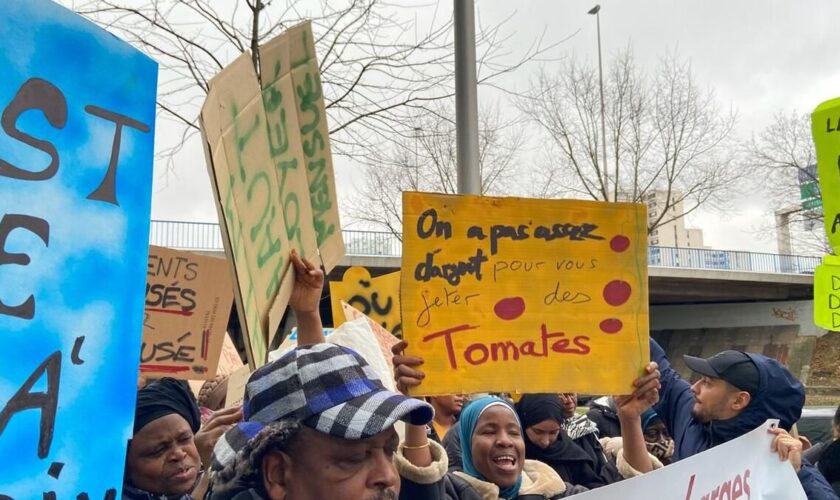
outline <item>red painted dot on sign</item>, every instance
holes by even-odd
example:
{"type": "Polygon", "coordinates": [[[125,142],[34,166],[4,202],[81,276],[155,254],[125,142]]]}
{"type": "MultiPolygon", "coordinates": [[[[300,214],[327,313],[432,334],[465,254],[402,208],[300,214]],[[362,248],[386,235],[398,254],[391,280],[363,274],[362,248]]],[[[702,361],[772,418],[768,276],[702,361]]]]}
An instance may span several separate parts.
{"type": "Polygon", "coordinates": [[[615,318],[610,318],[602,321],[599,326],[602,331],[609,334],[613,334],[618,332],[623,328],[623,323],[619,319],[615,318]]]}
{"type": "Polygon", "coordinates": [[[624,281],[618,280],[613,280],[604,287],[603,294],[604,300],[610,305],[615,306],[619,306],[627,302],[631,296],[632,290],[630,284],[624,281]]]}
{"type": "Polygon", "coordinates": [[[499,300],[494,307],[494,312],[500,319],[507,320],[512,320],[517,318],[523,314],[525,310],[525,300],[521,297],[510,297],[499,300]]]}
{"type": "Polygon", "coordinates": [[[610,247],[613,251],[618,253],[623,252],[629,248],[630,244],[630,239],[623,235],[615,235],[610,241],[610,247]]]}

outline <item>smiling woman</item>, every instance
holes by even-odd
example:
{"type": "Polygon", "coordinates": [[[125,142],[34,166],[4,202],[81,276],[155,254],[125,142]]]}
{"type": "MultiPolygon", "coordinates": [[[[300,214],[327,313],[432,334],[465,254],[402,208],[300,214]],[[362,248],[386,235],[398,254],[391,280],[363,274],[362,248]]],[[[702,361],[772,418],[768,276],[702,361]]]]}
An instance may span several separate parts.
{"type": "Polygon", "coordinates": [[[449,500],[475,500],[489,498],[509,499],[526,498],[554,499],[566,497],[587,490],[582,487],[568,485],[548,466],[540,462],[525,459],[525,445],[519,420],[512,406],[505,401],[495,397],[485,397],[473,402],[463,411],[457,428],[462,444],[463,471],[448,473],[440,479],[431,476],[435,467],[425,467],[408,459],[405,451],[416,447],[402,446],[395,460],[403,481],[400,499],[449,500]]]}

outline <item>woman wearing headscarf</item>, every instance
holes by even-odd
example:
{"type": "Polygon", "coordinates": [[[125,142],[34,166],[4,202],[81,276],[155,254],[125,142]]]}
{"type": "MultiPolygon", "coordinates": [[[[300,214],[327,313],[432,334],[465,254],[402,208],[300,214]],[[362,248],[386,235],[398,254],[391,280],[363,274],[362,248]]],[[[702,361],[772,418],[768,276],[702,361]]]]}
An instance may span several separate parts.
{"type": "MultiPolygon", "coordinates": [[[[582,486],[568,486],[550,466],[538,461],[525,459],[525,445],[521,423],[512,405],[499,398],[488,396],[472,402],[462,413],[458,428],[460,439],[463,471],[447,472],[448,458],[440,444],[429,441],[423,426],[406,425],[405,439],[393,457],[402,481],[401,500],[453,500],[550,499],[563,498],[587,490],[582,486]]],[[[634,432],[628,432],[629,459],[644,473],[651,469],[644,443],[639,416],[643,410],[658,398],[659,373],[654,362],[646,368],[646,374],[634,381],[635,393],[621,398],[627,414],[635,418],[627,418],[634,432]]],[[[392,347],[394,370],[398,388],[405,393],[421,385],[425,375],[420,367],[424,362],[422,358],[404,355],[407,342],[402,341],[392,347]]]]}
{"type": "Polygon", "coordinates": [[[190,500],[190,494],[197,485],[201,470],[201,459],[193,437],[200,427],[200,416],[198,407],[186,383],[170,378],[163,378],[148,385],[138,392],[133,435],[128,444],[123,500],[190,500]]]}
{"type": "Polygon", "coordinates": [[[590,489],[610,484],[616,480],[613,471],[608,471],[604,465],[596,463],[590,456],[567,436],[561,427],[564,418],[563,409],[560,399],[556,394],[532,394],[524,396],[515,406],[525,432],[525,441],[526,458],[534,460],[538,460],[550,466],[568,483],[582,485],[590,489]]]}
{"type": "Polygon", "coordinates": [[[432,464],[425,466],[418,465],[419,460],[411,460],[408,452],[417,450],[417,446],[402,445],[394,459],[403,482],[399,498],[407,500],[484,500],[529,498],[534,499],[559,499],[587,490],[583,487],[567,485],[552,468],[540,462],[525,459],[525,443],[522,436],[522,428],[515,410],[508,402],[493,396],[487,396],[471,403],[463,412],[457,429],[460,435],[463,470],[437,475],[446,462],[446,457],[439,445],[428,442],[420,446],[431,451],[432,464]]]}
{"type": "MultiPolygon", "coordinates": [[[[674,450],[674,442],[670,437],[660,417],[651,408],[640,414],[640,428],[643,433],[645,450],[649,453],[652,470],[658,469],[670,463],[669,459],[674,450]]],[[[622,477],[633,477],[640,474],[625,457],[624,437],[601,438],[601,443],[608,459],[615,465],[622,477]]]]}

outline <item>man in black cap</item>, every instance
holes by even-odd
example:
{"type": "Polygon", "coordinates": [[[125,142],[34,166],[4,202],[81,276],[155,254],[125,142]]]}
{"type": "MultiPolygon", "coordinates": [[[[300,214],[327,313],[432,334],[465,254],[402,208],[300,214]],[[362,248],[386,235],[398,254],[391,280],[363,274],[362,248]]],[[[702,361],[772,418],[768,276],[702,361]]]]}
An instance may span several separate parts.
{"type": "Polygon", "coordinates": [[[779,419],[780,429],[775,429],[774,451],[789,459],[797,473],[809,500],[837,500],[837,496],[816,468],[801,458],[801,443],[786,433],[800,417],[806,394],[801,383],[783,366],[777,361],[762,355],[737,351],[724,351],[706,359],[690,356],[683,356],[687,366],[700,375],[700,379],[692,385],[685,381],[671,366],[662,348],[652,338],[650,342],[651,360],[658,364],[661,375],[660,401],[653,408],[659,414],[675,441],[675,451],[671,461],[678,461],[741,436],[760,426],[768,419],[779,419]]]}

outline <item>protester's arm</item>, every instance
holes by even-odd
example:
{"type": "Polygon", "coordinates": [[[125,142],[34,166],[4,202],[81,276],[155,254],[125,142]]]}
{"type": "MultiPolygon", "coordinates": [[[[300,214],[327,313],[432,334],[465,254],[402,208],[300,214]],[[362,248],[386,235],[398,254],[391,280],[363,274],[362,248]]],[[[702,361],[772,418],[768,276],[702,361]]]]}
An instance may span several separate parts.
{"type": "Polygon", "coordinates": [[[771,451],[777,454],[781,460],[788,460],[796,471],[805,492],[809,500],[838,500],[837,495],[821,473],[803,457],[803,447],[800,440],[792,436],[782,428],[772,428],[768,431],[775,436],[771,445],[771,451]]]}
{"type": "Polygon", "coordinates": [[[661,385],[658,404],[654,405],[654,409],[663,421],[669,432],[675,439],[679,439],[685,426],[689,423],[695,398],[689,383],[683,379],[671,366],[664,351],[654,339],[650,337],[650,347],[651,361],[656,362],[659,368],[661,385]]]}
{"type": "Polygon", "coordinates": [[[658,399],[658,394],[660,386],[660,374],[655,363],[651,362],[646,368],[645,374],[634,381],[635,392],[627,396],[619,396],[615,398],[617,404],[623,442],[623,457],[632,468],[640,473],[646,473],[652,471],[654,467],[651,457],[647,451],[641,420],[641,414],[653,405],[658,399]]]}
{"type": "Polygon", "coordinates": [[[291,253],[291,262],[294,267],[295,275],[295,282],[289,304],[294,312],[297,322],[298,345],[318,344],[326,341],[324,335],[319,309],[319,305],[324,282],[324,273],[307,260],[300,257],[294,249],[291,253]]]}
{"type": "MultiPolygon", "coordinates": [[[[406,423],[405,440],[399,448],[394,461],[402,480],[400,498],[410,500],[423,498],[433,500],[446,498],[445,491],[445,478],[448,467],[447,455],[442,446],[428,439],[425,426],[406,423]]],[[[425,375],[419,367],[424,363],[420,357],[406,356],[404,352],[407,344],[404,340],[392,347],[395,378],[398,389],[407,395],[411,387],[419,386],[425,375]]]]}
{"type": "Polygon", "coordinates": [[[806,459],[803,459],[800,470],[797,474],[798,477],[808,500],[840,500],[840,498],[819,470],[806,459]]]}
{"type": "Polygon", "coordinates": [[[768,431],[775,436],[771,445],[771,451],[777,454],[781,460],[789,460],[797,475],[809,500],[838,500],[837,495],[821,473],[802,456],[802,442],[781,428],[772,428],[768,431]]]}
{"type": "MultiPolygon", "coordinates": [[[[425,376],[424,372],[419,367],[424,363],[420,357],[406,356],[404,351],[408,344],[403,340],[392,347],[395,378],[398,390],[408,395],[409,388],[419,386],[425,376]]],[[[427,435],[425,426],[406,423],[406,434],[403,448],[405,456],[413,465],[424,467],[429,465],[434,461],[430,449],[430,442],[427,435]]]]}

